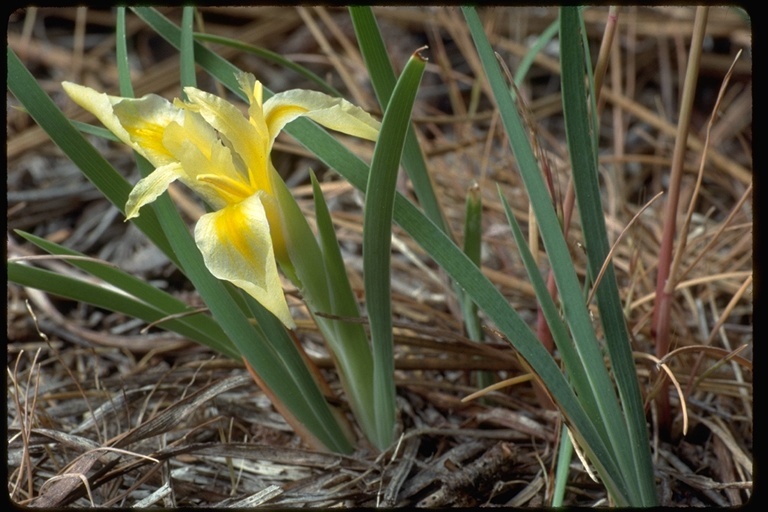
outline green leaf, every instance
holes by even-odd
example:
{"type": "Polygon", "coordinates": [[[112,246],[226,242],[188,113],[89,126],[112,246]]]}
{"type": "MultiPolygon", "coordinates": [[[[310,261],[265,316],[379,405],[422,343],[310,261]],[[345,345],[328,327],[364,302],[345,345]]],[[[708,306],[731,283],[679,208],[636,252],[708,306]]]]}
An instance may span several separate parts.
{"type": "MultiPolygon", "coordinates": [[[[480,267],[481,263],[482,233],[482,197],[478,183],[473,183],[468,189],[465,207],[463,246],[463,251],[476,266],[480,267]]],[[[470,339],[479,342],[482,338],[482,330],[477,312],[477,305],[470,300],[463,301],[465,326],[470,339]]],[[[490,385],[488,381],[484,386],[490,385]]]]}
{"type": "MultiPolygon", "coordinates": [[[[274,192],[281,209],[283,236],[297,284],[304,299],[330,348],[350,405],[365,435],[371,440],[376,430],[376,425],[371,392],[371,356],[364,330],[347,322],[327,315],[336,313],[333,308],[340,297],[332,293],[335,283],[330,282],[329,270],[322,251],[303,213],[282,179],[273,181],[274,192]]],[[[330,272],[340,278],[339,270],[331,268],[330,272]]]]}
{"type": "Polygon", "coordinates": [[[116,32],[116,59],[118,72],[120,95],[124,97],[134,97],[133,86],[131,80],[130,65],[128,53],[127,42],[125,7],[117,7],[116,32]]]}
{"type": "Polygon", "coordinates": [[[230,38],[217,35],[199,33],[195,33],[194,38],[199,41],[214,43],[222,45],[261,57],[282,67],[293,71],[317,85],[321,91],[332,96],[341,97],[342,95],[338,90],[330,85],[322,78],[305,67],[279,54],[266,49],[252,45],[230,38]]]}
{"type": "MultiPolygon", "coordinates": [[[[64,260],[72,265],[100,279],[160,312],[164,316],[157,318],[136,317],[149,322],[156,322],[160,319],[173,315],[186,315],[179,318],[157,323],[157,327],[176,332],[231,357],[238,358],[239,354],[219,326],[209,316],[197,313],[189,315],[194,310],[174,297],[142,280],[106,263],[73,258],[64,260]]],[[[81,253],[64,247],[36,236],[16,230],[18,235],[53,255],[86,257],[81,253]]],[[[46,281],[41,281],[38,288],[54,294],[54,290],[46,288],[46,281]]],[[[88,299],[87,294],[83,295],[73,288],[72,293],[78,293],[78,296],[68,296],[74,300],[78,297],[88,299]]],[[[111,309],[107,304],[100,307],[111,309]]],[[[120,311],[127,314],[132,314],[127,311],[120,311]]]]}
{"type": "MultiPolygon", "coordinates": [[[[558,34],[559,28],[559,23],[555,19],[539,36],[534,43],[530,45],[530,49],[522,58],[518,66],[514,76],[514,83],[520,87],[524,79],[534,62],[537,54],[544,50],[547,44],[558,34]]],[[[514,99],[514,90],[512,93],[514,99]]]]}
{"type": "MultiPolygon", "coordinates": [[[[587,98],[594,98],[594,94],[587,94],[584,83],[584,64],[586,57],[579,34],[580,14],[576,8],[567,7],[561,10],[561,58],[563,101],[569,152],[572,163],[575,190],[586,243],[590,274],[596,277],[609,253],[609,246],[600,196],[596,155],[593,151],[594,130],[590,122],[591,118],[587,106],[587,98]]],[[[620,454],[624,460],[621,468],[627,472],[626,478],[636,483],[638,504],[649,506],[656,504],[656,493],[645,416],[625,319],[623,313],[613,265],[609,263],[596,292],[599,313],[605,336],[614,376],[623,407],[629,436],[624,446],[620,447],[620,454]]]]}
{"type": "MultiPolygon", "coordinates": [[[[463,251],[476,266],[480,267],[481,263],[482,235],[482,197],[479,185],[474,181],[468,190],[465,205],[465,211],[463,245],[463,251]]],[[[465,292],[459,289],[460,299],[466,332],[469,338],[474,341],[483,341],[483,332],[477,306],[465,292]]],[[[475,385],[480,388],[485,388],[493,384],[495,379],[493,372],[481,371],[476,374],[475,385]]]]}
{"type": "MultiPolygon", "coordinates": [[[[396,82],[396,77],[377,23],[370,6],[355,6],[349,8],[350,13],[363,57],[382,111],[386,109],[394,90],[396,82]]],[[[426,163],[413,127],[409,124],[403,154],[403,165],[413,185],[415,193],[427,216],[441,229],[450,235],[450,232],[445,221],[426,163]]]]}
{"type": "MultiPolygon", "coordinates": [[[[575,390],[581,401],[581,405],[589,417],[599,417],[599,409],[595,402],[596,398],[593,390],[586,375],[588,370],[584,366],[566,325],[540,273],[535,259],[529,248],[524,235],[506,199],[500,194],[506,216],[530,282],[553,337],[553,338],[575,390]]],[[[599,429],[603,426],[598,423],[595,427],[599,429]]]]}
{"type": "Polygon", "coordinates": [[[182,13],[181,31],[180,52],[180,81],[182,88],[187,86],[196,87],[197,83],[195,70],[196,66],[194,56],[194,38],[193,27],[195,12],[195,6],[184,6],[182,13]]]}
{"type": "Polygon", "coordinates": [[[172,331],[204,344],[230,357],[239,358],[237,353],[225,338],[217,342],[201,336],[201,332],[194,324],[199,322],[190,322],[191,317],[175,319],[167,319],[170,312],[115,290],[76,278],[17,262],[7,262],[8,281],[24,286],[41,290],[54,295],[108,310],[118,312],[151,323],[163,321],[160,325],[164,329],[172,331]]]}
{"type": "Polygon", "coordinates": [[[366,307],[370,323],[374,366],[374,399],[378,434],[375,442],[380,449],[391,444],[394,435],[395,415],[394,361],[391,301],[390,255],[391,247],[391,228],[393,215],[396,181],[413,105],[426,62],[417,52],[408,61],[396,85],[384,114],[381,128],[374,152],[366,190],[363,233],[363,261],[366,307]]]}
{"type": "MultiPolygon", "coordinates": [[[[589,416],[581,403],[572,401],[569,396],[564,404],[555,396],[555,400],[572,423],[573,432],[589,455],[610,493],[619,504],[633,502],[635,483],[627,480],[619,463],[629,441],[618,402],[612,390],[612,383],[605,367],[588,312],[582,300],[579,282],[555,211],[522,122],[476,12],[470,8],[464,8],[465,17],[496,100],[501,117],[534,211],[560,294],[564,312],[580,359],[577,365],[566,367],[570,376],[583,372],[599,411],[598,417],[589,416]]],[[[553,387],[546,379],[542,379],[551,393],[553,387]]]]}

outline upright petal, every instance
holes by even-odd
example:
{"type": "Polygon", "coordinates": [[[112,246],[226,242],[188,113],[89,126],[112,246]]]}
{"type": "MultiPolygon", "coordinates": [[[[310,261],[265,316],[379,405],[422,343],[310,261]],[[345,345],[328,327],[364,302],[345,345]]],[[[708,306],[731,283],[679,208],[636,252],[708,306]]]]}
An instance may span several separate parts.
{"type": "Polygon", "coordinates": [[[335,98],[316,91],[295,89],[276,94],[264,102],[264,115],[271,137],[270,146],[279,132],[288,123],[298,117],[305,116],[330,129],[369,140],[377,140],[380,123],[364,110],[341,98],[335,98]]]}
{"type": "Polygon", "coordinates": [[[234,165],[230,149],[224,146],[217,136],[215,130],[206,123],[198,113],[187,111],[183,126],[177,123],[171,123],[165,131],[164,145],[179,161],[183,168],[183,174],[179,179],[198,194],[214,209],[219,209],[229,204],[239,202],[253,194],[255,190],[249,187],[248,178],[244,172],[239,172],[234,165]]]}
{"type": "Polygon", "coordinates": [[[204,257],[205,264],[214,276],[231,282],[251,295],[262,305],[280,319],[289,329],[295,326],[286,302],[277,270],[267,216],[261,201],[261,192],[241,202],[202,216],[195,227],[195,240],[204,257]]]}
{"type": "Polygon", "coordinates": [[[257,130],[234,105],[223,99],[195,88],[187,87],[185,91],[191,103],[212,127],[219,131],[220,135],[231,147],[234,153],[240,156],[247,169],[251,171],[249,176],[252,188],[265,190],[271,193],[271,187],[266,173],[268,156],[266,137],[257,130]]]}

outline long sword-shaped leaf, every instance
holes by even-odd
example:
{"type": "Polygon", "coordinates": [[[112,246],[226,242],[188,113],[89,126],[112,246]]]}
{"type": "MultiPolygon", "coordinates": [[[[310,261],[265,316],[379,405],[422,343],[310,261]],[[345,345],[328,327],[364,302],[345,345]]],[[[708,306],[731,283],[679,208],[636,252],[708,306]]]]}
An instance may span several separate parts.
{"type": "MultiPolygon", "coordinates": [[[[176,298],[144,281],[108,264],[85,259],[68,259],[69,264],[81,269],[139,300],[155,308],[167,317],[183,315],[172,323],[161,322],[156,326],[174,331],[231,357],[238,358],[239,355],[218,324],[207,315],[194,314],[191,308],[176,298]]],[[[16,231],[18,235],[53,255],[83,257],[83,254],[27,233],[16,231]]],[[[53,293],[53,290],[44,288],[46,282],[42,280],[40,289],[53,293]]],[[[148,319],[141,317],[149,322],[156,322],[158,318],[148,319]]]]}
{"type": "Polygon", "coordinates": [[[196,78],[196,66],[194,56],[194,36],[193,27],[195,11],[195,7],[187,5],[183,7],[181,27],[180,54],[180,83],[183,88],[189,86],[196,87],[197,83],[196,78]]]}
{"type": "Polygon", "coordinates": [[[484,69],[494,94],[509,141],[530,199],[561,296],[565,317],[571,330],[576,349],[581,360],[577,366],[568,368],[568,372],[583,372],[599,411],[599,418],[590,418],[602,439],[585,439],[588,452],[592,443],[607,444],[609,450],[604,461],[597,461],[592,458],[613,497],[619,502],[637,503],[636,483],[627,478],[619,462],[629,440],[617,398],[612,391],[613,385],[603,362],[602,356],[588,312],[584,305],[577,276],[556,215],[523,124],[518,114],[504,78],[476,11],[471,8],[464,8],[464,14],[484,69]],[[605,472],[609,465],[617,466],[619,473],[605,472]]]}
{"type": "Polygon", "coordinates": [[[366,190],[363,233],[363,264],[366,306],[370,323],[374,368],[374,404],[378,429],[376,443],[380,449],[390,445],[394,435],[395,413],[394,358],[392,324],[390,262],[391,234],[396,182],[405,140],[409,127],[412,108],[426,63],[417,51],[408,61],[387,105],[373,156],[366,190]]]}
{"type": "Polygon", "coordinates": [[[583,366],[567,327],[560,314],[554,301],[547,288],[520,227],[511,210],[508,203],[499,190],[505,213],[528,276],[548,325],[572,383],[577,394],[580,398],[582,406],[590,417],[598,417],[599,410],[595,402],[596,398],[586,376],[586,370],[583,366]]]}
{"type": "Polygon", "coordinates": [[[126,23],[126,7],[118,7],[116,15],[116,64],[117,62],[120,95],[124,97],[134,97],[133,86],[131,81],[130,64],[128,50],[126,23]]]}
{"type": "Polygon", "coordinates": [[[163,328],[209,346],[223,354],[238,359],[239,355],[224,337],[219,344],[215,339],[201,338],[200,331],[182,319],[167,319],[169,313],[152,305],[116,290],[109,289],[103,286],[47,270],[12,261],[7,263],[8,282],[44,291],[53,295],[127,315],[151,323],[162,321],[163,328]]]}
{"type": "MultiPolygon", "coordinates": [[[[574,177],[574,184],[587,250],[590,272],[594,277],[598,274],[609,252],[609,247],[605,225],[604,215],[599,198],[597,159],[592,149],[596,127],[591,126],[587,98],[595,96],[587,93],[584,83],[584,69],[585,55],[579,33],[579,11],[575,8],[568,7],[561,10],[561,59],[563,99],[567,139],[574,177]]],[[[614,376],[625,412],[627,425],[630,435],[628,451],[627,469],[638,484],[643,505],[655,505],[656,496],[646,423],[630,342],[624,317],[613,265],[609,262],[596,292],[597,302],[614,376]]]]}
{"type": "Polygon", "coordinates": [[[319,315],[315,316],[320,325],[333,330],[336,340],[342,341],[344,345],[337,347],[345,352],[336,356],[336,362],[341,382],[360,427],[371,441],[377,439],[377,426],[373,393],[373,358],[366,331],[362,323],[354,321],[360,314],[359,308],[350,284],[330,214],[319,184],[311,171],[310,175],[312,183],[316,216],[318,239],[326,272],[326,286],[329,292],[330,308],[329,312],[340,318],[327,318],[319,315]]]}
{"type": "Polygon", "coordinates": [[[198,33],[195,33],[194,37],[198,41],[214,43],[218,44],[249,53],[260,57],[286,69],[292,70],[292,71],[314,83],[324,92],[332,96],[341,97],[342,95],[339,91],[322,78],[305,67],[275,52],[234,39],[218,35],[198,33]]]}
{"type": "MultiPolygon", "coordinates": [[[[350,13],[363,57],[365,61],[377,97],[383,112],[386,108],[394,91],[396,81],[396,76],[384,44],[379,28],[370,6],[355,6],[349,8],[350,13]]],[[[412,183],[417,197],[427,216],[444,231],[449,232],[447,225],[443,216],[425,160],[413,128],[410,123],[403,152],[403,165],[412,183]]]]}

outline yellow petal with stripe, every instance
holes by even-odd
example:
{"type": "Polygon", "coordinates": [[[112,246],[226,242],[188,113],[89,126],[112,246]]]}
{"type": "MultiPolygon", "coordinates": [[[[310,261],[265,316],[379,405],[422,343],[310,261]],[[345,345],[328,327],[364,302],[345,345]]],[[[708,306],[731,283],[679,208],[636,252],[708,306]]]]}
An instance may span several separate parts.
{"type": "Polygon", "coordinates": [[[220,279],[229,281],[247,292],[288,327],[293,328],[295,324],[289,311],[277,270],[268,220],[262,201],[262,191],[239,203],[230,205],[218,211],[204,215],[198,221],[195,228],[195,240],[203,256],[206,265],[213,275],[220,279]]]}
{"type": "Polygon", "coordinates": [[[335,98],[316,91],[295,89],[276,94],[265,102],[263,106],[264,116],[271,137],[270,146],[279,132],[286,124],[300,116],[305,116],[326,127],[347,134],[370,140],[376,140],[380,129],[380,123],[364,110],[341,98],[335,98]]]}
{"type": "Polygon", "coordinates": [[[63,82],[62,86],[73,101],[97,117],[101,123],[123,142],[131,147],[150,161],[155,167],[171,163],[174,159],[162,145],[163,131],[168,124],[178,118],[181,111],[162,97],[151,94],[139,99],[123,98],[100,93],[90,88],[69,82],[63,82]]]}
{"type": "Polygon", "coordinates": [[[244,117],[242,113],[234,105],[219,97],[188,86],[185,90],[191,104],[210,125],[218,131],[220,136],[225,143],[230,146],[233,153],[239,156],[248,172],[248,177],[252,188],[272,193],[272,188],[267,175],[267,163],[269,158],[267,142],[267,133],[244,117]]]}
{"type": "Polygon", "coordinates": [[[127,131],[122,126],[119,119],[115,115],[113,111],[113,106],[124,98],[110,96],[105,93],[101,93],[91,88],[70,82],[64,81],[62,86],[69,97],[80,106],[91,113],[108,129],[124,143],[134,147],[127,131]]]}

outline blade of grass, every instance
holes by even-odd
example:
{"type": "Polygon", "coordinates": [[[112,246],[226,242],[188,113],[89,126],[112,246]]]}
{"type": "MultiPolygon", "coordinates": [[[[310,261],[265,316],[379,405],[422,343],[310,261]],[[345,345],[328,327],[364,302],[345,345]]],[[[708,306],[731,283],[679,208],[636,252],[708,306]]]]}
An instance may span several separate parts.
{"type": "MultiPolygon", "coordinates": [[[[590,126],[590,118],[586,99],[591,96],[585,88],[584,75],[585,54],[579,34],[580,30],[580,14],[578,9],[567,7],[561,10],[561,59],[563,101],[567,139],[574,177],[574,184],[587,250],[590,274],[597,276],[610,251],[600,197],[596,154],[592,153],[594,128],[590,126]]],[[[630,342],[623,312],[613,265],[609,262],[597,289],[596,297],[614,377],[625,413],[625,420],[629,434],[628,445],[620,453],[629,454],[622,467],[637,484],[642,504],[653,505],[656,499],[656,493],[645,416],[630,342]]]]}
{"type": "Polygon", "coordinates": [[[395,420],[395,398],[390,266],[391,233],[396,181],[413,105],[426,62],[418,50],[410,58],[398,80],[384,114],[378,139],[374,151],[366,190],[363,232],[363,264],[366,307],[370,324],[374,366],[373,383],[377,430],[376,444],[380,448],[386,447],[393,441],[395,420]]]}

